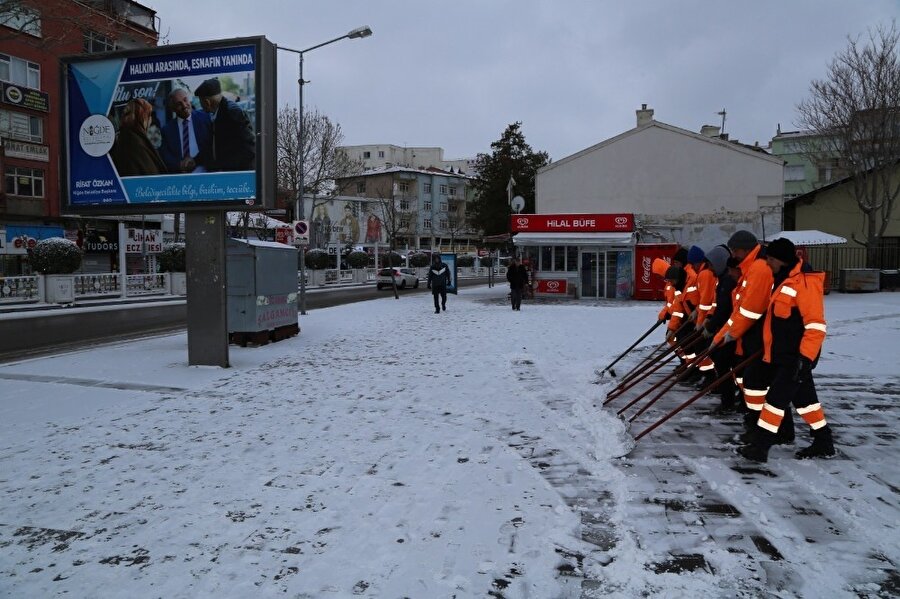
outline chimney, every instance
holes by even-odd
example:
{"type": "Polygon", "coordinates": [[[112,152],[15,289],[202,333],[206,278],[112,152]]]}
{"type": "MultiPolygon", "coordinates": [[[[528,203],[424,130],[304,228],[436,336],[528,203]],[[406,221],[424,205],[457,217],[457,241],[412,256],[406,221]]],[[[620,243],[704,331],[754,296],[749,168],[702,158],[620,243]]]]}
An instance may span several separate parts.
{"type": "Polygon", "coordinates": [[[701,127],[700,134],[707,137],[718,137],[720,133],[720,127],[712,125],[703,125],[701,127]]]}
{"type": "Polygon", "coordinates": [[[641,109],[636,111],[637,119],[637,126],[639,127],[648,123],[652,121],[654,112],[653,109],[648,109],[646,104],[642,104],[641,109]]]}

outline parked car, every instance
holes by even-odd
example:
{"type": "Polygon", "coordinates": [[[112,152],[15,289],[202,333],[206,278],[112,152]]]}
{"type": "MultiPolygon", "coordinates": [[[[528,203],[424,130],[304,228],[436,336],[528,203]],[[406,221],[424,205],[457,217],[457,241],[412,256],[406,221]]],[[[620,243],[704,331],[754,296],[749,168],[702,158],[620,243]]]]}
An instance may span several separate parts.
{"type": "Polygon", "coordinates": [[[391,279],[392,275],[396,278],[397,288],[404,289],[408,287],[418,288],[419,284],[419,280],[413,269],[394,267],[392,268],[384,268],[378,271],[376,279],[376,286],[379,290],[385,287],[391,288],[393,284],[391,279]]]}

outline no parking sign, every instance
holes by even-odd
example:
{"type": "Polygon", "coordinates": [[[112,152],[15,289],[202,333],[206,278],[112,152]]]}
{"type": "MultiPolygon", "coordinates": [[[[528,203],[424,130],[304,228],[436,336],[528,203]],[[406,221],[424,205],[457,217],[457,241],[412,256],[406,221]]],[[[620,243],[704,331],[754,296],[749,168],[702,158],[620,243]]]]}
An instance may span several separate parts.
{"type": "Polygon", "coordinates": [[[307,221],[303,220],[293,221],[294,241],[295,245],[309,245],[309,225],[307,221]]]}

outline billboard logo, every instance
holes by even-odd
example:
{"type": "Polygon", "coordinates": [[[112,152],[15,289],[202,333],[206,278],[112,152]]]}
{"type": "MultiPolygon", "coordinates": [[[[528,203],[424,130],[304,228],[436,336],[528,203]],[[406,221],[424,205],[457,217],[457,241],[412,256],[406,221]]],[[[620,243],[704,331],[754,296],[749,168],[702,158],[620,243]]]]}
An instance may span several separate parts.
{"type": "Polygon", "coordinates": [[[20,104],[23,99],[23,93],[18,87],[8,86],[5,91],[5,95],[9,101],[14,104],[20,104]]]}
{"type": "Polygon", "coordinates": [[[555,280],[552,280],[547,282],[547,289],[550,291],[558,291],[560,287],[560,282],[555,280]]]}
{"type": "Polygon", "coordinates": [[[112,147],[115,141],[115,130],[111,121],[103,115],[97,114],[89,116],[82,124],[79,133],[79,138],[80,144],[85,153],[93,157],[98,157],[106,155],[112,147]]]}
{"type": "Polygon", "coordinates": [[[647,255],[642,257],[642,281],[645,285],[650,283],[650,276],[652,268],[652,264],[651,257],[647,255]]]}
{"type": "Polygon", "coordinates": [[[624,216],[619,216],[617,217],[616,217],[614,223],[618,226],[626,226],[628,223],[628,218],[624,216]]]}
{"type": "Polygon", "coordinates": [[[517,225],[524,228],[528,226],[530,220],[526,217],[518,217],[516,220],[517,225]]]}

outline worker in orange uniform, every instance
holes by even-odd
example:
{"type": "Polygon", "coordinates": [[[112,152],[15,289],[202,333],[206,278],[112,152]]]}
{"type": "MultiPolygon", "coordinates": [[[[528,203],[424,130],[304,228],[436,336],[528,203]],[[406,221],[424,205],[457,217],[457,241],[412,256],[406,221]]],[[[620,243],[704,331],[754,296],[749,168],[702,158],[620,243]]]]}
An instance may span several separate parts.
{"type": "Polygon", "coordinates": [[[751,443],[739,449],[739,453],[746,458],[758,462],[766,462],[769,451],[792,404],[811,428],[814,441],[810,446],[795,453],[798,459],[831,457],[835,455],[831,430],[826,421],[822,407],[818,401],[811,371],[817,363],[826,334],[826,323],[824,315],[824,272],[814,272],[797,256],[794,244],[787,239],[779,238],[770,243],[766,249],[766,260],[774,275],[774,290],[767,312],[763,334],[764,344],[763,364],[767,367],[770,383],[751,443]]]}
{"type": "MultiPolygon", "coordinates": [[[[730,237],[727,244],[734,258],[740,261],[739,265],[741,276],[736,288],[731,315],[724,326],[713,338],[716,344],[736,342],[736,360],[744,360],[763,349],[763,326],[765,313],[768,308],[774,279],[772,271],[768,266],[755,235],[751,231],[739,230],[730,237]]],[[[752,440],[749,435],[755,432],[757,420],[765,402],[768,385],[768,379],[761,356],[751,362],[736,378],[736,382],[742,390],[747,411],[744,417],[745,433],[740,440],[747,442],[752,440]]],[[[788,412],[773,443],[780,444],[792,443],[794,439],[793,420],[788,412]]]]}

